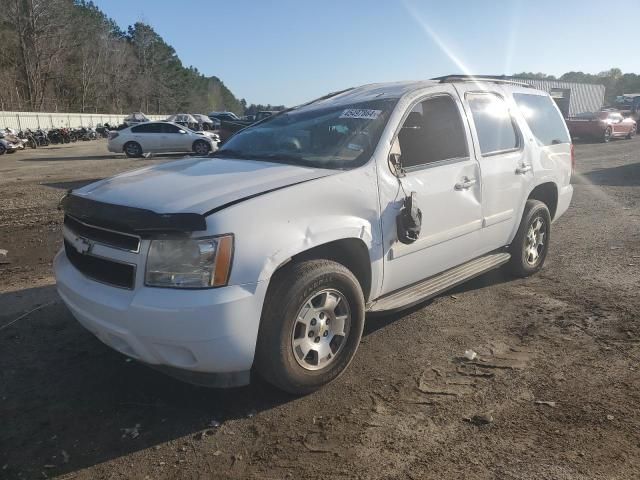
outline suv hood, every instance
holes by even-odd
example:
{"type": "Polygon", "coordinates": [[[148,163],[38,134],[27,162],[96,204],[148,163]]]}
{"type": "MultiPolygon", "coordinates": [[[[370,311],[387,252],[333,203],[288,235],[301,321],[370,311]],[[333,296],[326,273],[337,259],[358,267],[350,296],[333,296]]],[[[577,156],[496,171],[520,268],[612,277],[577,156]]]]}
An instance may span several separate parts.
{"type": "Polygon", "coordinates": [[[73,191],[73,195],[79,197],[100,202],[149,210],[158,213],[191,213],[204,214],[225,204],[298,183],[338,173],[337,171],[250,160],[215,158],[198,158],[177,161],[136,170],[105,179],[73,191]]]}

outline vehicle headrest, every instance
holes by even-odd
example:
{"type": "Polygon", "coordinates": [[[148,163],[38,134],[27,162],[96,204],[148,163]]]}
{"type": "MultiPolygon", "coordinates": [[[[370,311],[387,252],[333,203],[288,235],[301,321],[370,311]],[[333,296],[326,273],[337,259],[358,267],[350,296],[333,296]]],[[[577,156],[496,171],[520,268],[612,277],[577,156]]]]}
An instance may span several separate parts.
{"type": "Polygon", "coordinates": [[[423,124],[423,118],[421,113],[419,112],[410,112],[405,121],[403,125],[403,128],[410,128],[421,127],[423,124]]]}

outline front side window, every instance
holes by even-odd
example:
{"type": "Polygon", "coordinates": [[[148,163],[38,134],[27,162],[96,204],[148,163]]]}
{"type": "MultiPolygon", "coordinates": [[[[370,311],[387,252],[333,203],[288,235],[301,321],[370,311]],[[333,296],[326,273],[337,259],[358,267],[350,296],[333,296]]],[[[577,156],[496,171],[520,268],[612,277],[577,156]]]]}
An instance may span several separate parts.
{"type": "Polygon", "coordinates": [[[402,166],[407,169],[445,160],[468,157],[468,150],[465,132],[460,112],[454,100],[448,94],[430,98],[415,105],[405,120],[398,135],[398,143],[402,166]]]}
{"type": "MultiPolygon", "coordinates": [[[[555,107],[551,98],[545,95],[541,95],[514,93],[513,97],[537,141],[539,145],[546,146],[571,142],[570,138],[567,132],[564,121],[558,111],[555,107]]],[[[580,115],[580,118],[585,118],[590,119],[595,118],[594,113],[589,113],[580,115]]]]}
{"type": "Polygon", "coordinates": [[[520,143],[518,134],[506,103],[501,97],[492,93],[468,93],[466,98],[470,108],[474,122],[482,155],[484,156],[514,150],[519,148],[520,143]]]}
{"type": "Polygon", "coordinates": [[[372,101],[336,106],[311,105],[269,117],[262,122],[241,131],[230,139],[221,149],[216,152],[216,156],[263,160],[324,168],[348,169],[362,165],[370,158],[391,113],[398,99],[381,99],[372,101]]]}
{"type": "Polygon", "coordinates": [[[179,133],[181,129],[178,126],[166,123],[161,125],[163,126],[162,127],[163,133],[179,133]]]}

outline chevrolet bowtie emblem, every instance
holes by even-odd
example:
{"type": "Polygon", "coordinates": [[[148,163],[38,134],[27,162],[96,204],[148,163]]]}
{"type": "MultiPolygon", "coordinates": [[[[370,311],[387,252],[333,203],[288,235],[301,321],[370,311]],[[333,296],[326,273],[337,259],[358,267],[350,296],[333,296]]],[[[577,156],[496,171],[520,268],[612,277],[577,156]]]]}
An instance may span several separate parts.
{"type": "Polygon", "coordinates": [[[76,237],[74,242],[74,246],[79,253],[81,254],[85,254],[90,253],[93,246],[93,243],[91,242],[87,239],[83,237],[76,237]]]}

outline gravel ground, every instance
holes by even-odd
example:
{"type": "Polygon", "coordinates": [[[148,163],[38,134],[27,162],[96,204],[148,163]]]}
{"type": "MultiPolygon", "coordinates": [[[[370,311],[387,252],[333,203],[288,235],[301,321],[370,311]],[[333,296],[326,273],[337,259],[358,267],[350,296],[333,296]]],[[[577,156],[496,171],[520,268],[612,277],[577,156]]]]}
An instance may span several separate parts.
{"type": "Polygon", "coordinates": [[[287,396],[258,381],[245,389],[206,390],[181,383],[133,362],[106,347],[76,323],[55,293],[50,261],[60,245],[61,216],[55,205],[65,189],[138,166],[167,161],[166,157],[132,161],[106,153],[105,141],[51,147],[0,157],[0,247],[10,252],[0,268],[0,478],[143,479],[147,478],[316,479],[638,479],[640,472],[640,140],[576,145],[578,168],[572,207],[554,226],[552,244],[545,268],[535,277],[517,281],[496,270],[416,308],[398,314],[369,317],[361,347],[349,371],[337,381],[317,393],[301,398],[287,396]],[[470,348],[481,356],[474,365],[460,357],[470,348]],[[1,327],[37,307],[32,313],[7,327],[1,327]]]}

